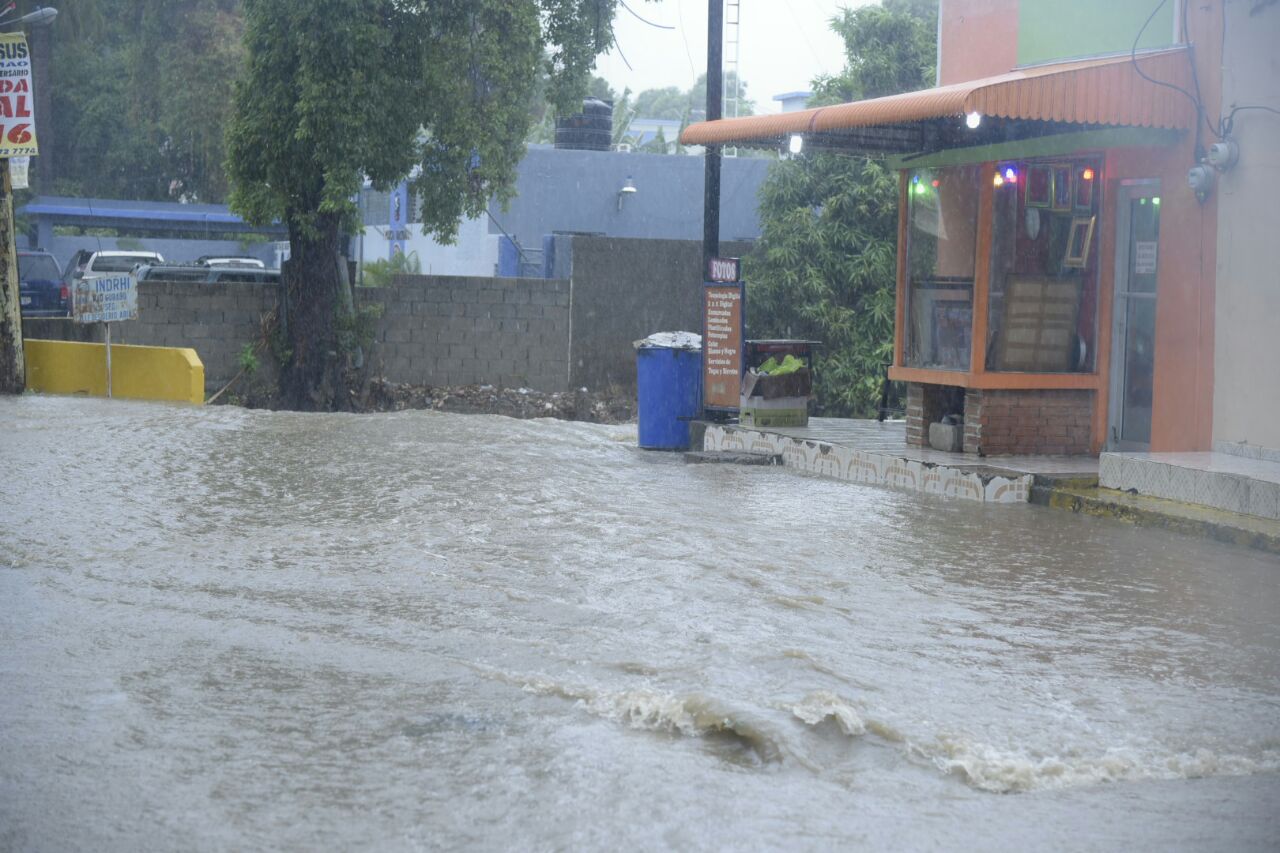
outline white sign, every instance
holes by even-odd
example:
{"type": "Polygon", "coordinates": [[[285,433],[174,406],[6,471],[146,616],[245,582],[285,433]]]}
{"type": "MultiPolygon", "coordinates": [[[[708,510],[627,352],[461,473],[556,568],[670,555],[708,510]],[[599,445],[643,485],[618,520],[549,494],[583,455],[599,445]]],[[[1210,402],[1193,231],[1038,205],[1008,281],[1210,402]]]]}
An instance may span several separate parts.
{"type": "Polygon", "coordinates": [[[26,189],[29,185],[29,171],[30,157],[26,156],[14,157],[9,159],[9,165],[12,189],[26,189]]]}
{"type": "Polygon", "coordinates": [[[75,321],[81,323],[111,322],[135,319],[138,315],[136,278],[130,273],[82,279],[76,284],[72,294],[73,298],[72,313],[75,321]]]}
{"type": "Polygon", "coordinates": [[[1135,256],[1134,273],[1138,275],[1146,275],[1155,274],[1157,270],[1157,261],[1158,241],[1135,241],[1135,256]]]}

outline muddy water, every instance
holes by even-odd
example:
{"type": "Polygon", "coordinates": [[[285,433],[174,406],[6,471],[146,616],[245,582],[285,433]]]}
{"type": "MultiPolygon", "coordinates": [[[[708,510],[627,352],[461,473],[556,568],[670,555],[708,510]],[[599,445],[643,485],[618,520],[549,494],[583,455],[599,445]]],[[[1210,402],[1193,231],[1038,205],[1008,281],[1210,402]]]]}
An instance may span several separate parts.
{"type": "Polygon", "coordinates": [[[774,848],[1274,849],[1280,832],[1280,560],[1213,543],[1030,507],[996,508],[808,478],[778,469],[695,466],[634,450],[633,428],[446,415],[322,416],[29,397],[0,401],[0,848],[43,850],[774,848]]]}

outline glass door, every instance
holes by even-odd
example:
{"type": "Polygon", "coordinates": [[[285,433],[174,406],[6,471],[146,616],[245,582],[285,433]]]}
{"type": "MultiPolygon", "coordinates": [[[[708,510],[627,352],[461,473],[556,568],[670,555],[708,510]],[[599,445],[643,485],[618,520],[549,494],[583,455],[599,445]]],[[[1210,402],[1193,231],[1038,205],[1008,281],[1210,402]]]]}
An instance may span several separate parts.
{"type": "Polygon", "coordinates": [[[1117,239],[1114,318],[1110,390],[1108,450],[1148,450],[1151,439],[1159,245],[1160,191],[1159,182],[1137,182],[1123,185],[1117,201],[1117,239]]]}

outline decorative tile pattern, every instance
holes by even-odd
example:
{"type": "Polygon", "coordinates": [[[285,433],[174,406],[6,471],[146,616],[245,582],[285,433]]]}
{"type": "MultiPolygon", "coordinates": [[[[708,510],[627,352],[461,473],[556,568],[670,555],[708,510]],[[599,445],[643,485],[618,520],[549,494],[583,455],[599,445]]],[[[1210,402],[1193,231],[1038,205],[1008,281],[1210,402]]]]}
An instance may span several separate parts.
{"type": "Polygon", "coordinates": [[[1134,491],[1140,494],[1206,506],[1232,512],[1280,520],[1280,463],[1250,453],[1125,453],[1103,454],[1099,466],[1100,485],[1109,488],[1134,491]]]}
{"type": "Polygon", "coordinates": [[[708,451],[754,452],[781,455],[785,466],[823,477],[873,485],[884,485],[942,496],[994,503],[1024,503],[1029,499],[1032,474],[982,475],[977,472],[907,457],[893,453],[859,449],[814,438],[801,437],[734,426],[710,425],[705,432],[704,449],[708,451]]]}

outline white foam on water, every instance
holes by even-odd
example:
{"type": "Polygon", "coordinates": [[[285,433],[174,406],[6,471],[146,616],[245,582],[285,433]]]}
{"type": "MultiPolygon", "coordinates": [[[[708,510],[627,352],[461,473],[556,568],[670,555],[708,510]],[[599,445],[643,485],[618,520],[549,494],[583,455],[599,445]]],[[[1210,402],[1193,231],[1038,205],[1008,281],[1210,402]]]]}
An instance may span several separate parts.
{"type": "Polygon", "coordinates": [[[867,725],[851,703],[833,693],[824,690],[810,693],[800,702],[789,707],[795,717],[810,726],[815,726],[828,719],[833,719],[844,733],[851,736],[860,736],[866,733],[867,725]]]}
{"type": "Polygon", "coordinates": [[[945,773],[959,777],[968,785],[981,790],[1002,793],[1064,788],[1105,783],[1247,775],[1277,772],[1280,768],[1280,754],[1267,749],[1257,758],[1217,753],[1206,748],[1198,748],[1191,752],[1158,754],[1152,751],[1125,747],[1114,747],[1093,755],[1069,756],[1038,756],[1015,750],[1004,750],[963,737],[939,736],[931,747],[912,743],[910,751],[930,762],[945,773]]]}

